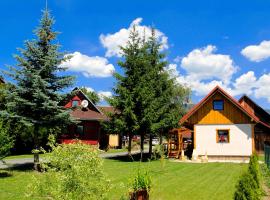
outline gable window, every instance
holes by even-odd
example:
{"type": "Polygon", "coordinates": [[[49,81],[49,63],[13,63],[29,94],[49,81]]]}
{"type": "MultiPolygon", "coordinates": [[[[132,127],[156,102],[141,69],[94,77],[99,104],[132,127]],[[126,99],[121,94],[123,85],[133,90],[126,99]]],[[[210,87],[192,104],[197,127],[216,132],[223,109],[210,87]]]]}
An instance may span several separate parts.
{"type": "Polygon", "coordinates": [[[79,105],[79,101],[77,100],[73,100],[72,103],[72,107],[77,107],[79,105]]]}
{"type": "Polygon", "coordinates": [[[214,100],[213,103],[213,109],[216,110],[224,110],[224,100],[214,100]]]}
{"type": "Polygon", "coordinates": [[[229,131],[228,129],[226,130],[217,130],[217,134],[216,137],[217,143],[228,143],[230,142],[230,138],[229,131]]]}

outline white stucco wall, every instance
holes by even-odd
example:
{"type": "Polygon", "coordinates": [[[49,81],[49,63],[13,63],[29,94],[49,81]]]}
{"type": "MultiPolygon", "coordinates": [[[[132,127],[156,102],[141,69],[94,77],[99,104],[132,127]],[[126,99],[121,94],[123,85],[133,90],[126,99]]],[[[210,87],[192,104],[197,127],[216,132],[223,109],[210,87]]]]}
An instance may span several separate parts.
{"type": "Polygon", "coordinates": [[[235,124],[233,125],[195,125],[196,143],[196,147],[197,155],[205,155],[206,152],[208,156],[209,155],[213,155],[232,156],[248,156],[252,154],[252,137],[251,139],[252,134],[251,125],[249,124],[235,124]],[[230,129],[230,143],[216,143],[216,129],[230,129]]]}

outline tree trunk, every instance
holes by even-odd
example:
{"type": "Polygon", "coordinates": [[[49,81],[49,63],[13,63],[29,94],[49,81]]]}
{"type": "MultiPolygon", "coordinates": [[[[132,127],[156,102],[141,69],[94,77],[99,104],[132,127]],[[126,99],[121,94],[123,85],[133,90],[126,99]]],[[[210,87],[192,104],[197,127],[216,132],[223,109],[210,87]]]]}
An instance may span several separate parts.
{"type": "Polygon", "coordinates": [[[121,134],[119,134],[119,147],[117,148],[122,149],[123,145],[122,146],[123,142],[123,135],[121,134]]]}
{"type": "Polygon", "coordinates": [[[149,158],[153,157],[152,156],[152,142],[153,138],[152,134],[150,134],[149,141],[149,158]]]}
{"type": "Polygon", "coordinates": [[[141,156],[140,160],[142,161],[143,160],[143,156],[144,144],[144,134],[141,134],[140,148],[140,152],[141,156]]]}
{"type": "Polygon", "coordinates": [[[35,125],[34,130],[34,147],[35,145],[34,149],[35,147],[34,152],[35,150],[34,155],[34,170],[39,171],[40,171],[39,155],[39,153],[40,147],[39,149],[38,135],[39,127],[35,125]]]}
{"type": "Polygon", "coordinates": [[[163,139],[162,134],[163,136],[162,131],[160,131],[159,138],[159,144],[162,145],[163,139]]]}
{"type": "Polygon", "coordinates": [[[131,152],[132,138],[132,134],[127,135],[129,136],[128,143],[128,155],[131,156],[131,152]]]}

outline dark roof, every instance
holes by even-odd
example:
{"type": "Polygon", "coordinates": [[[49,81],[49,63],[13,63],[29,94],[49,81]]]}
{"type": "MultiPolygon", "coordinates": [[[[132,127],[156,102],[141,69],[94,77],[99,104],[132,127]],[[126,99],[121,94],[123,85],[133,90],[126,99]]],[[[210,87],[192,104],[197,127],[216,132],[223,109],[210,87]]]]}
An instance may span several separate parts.
{"type": "Polygon", "coordinates": [[[107,113],[113,113],[117,112],[115,108],[111,106],[97,106],[102,112],[106,114],[107,113]]]}
{"type": "MultiPolygon", "coordinates": [[[[77,87],[72,90],[76,93],[72,96],[77,95],[83,100],[84,99],[88,100],[89,103],[87,108],[83,108],[79,107],[75,108],[72,108],[71,115],[72,116],[77,119],[80,120],[99,120],[97,121],[107,120],[109,119],[107,115],[108,112],[115,112],[115,110],[113,107],[109,106],[97,106],[77,87]]],[[[71,98],[70,96],[69,98],[71,98]]]]}
{"type": "Polygon", "coordinates": [[[101,110],[93,103],[91,99],[87,98],[89,97],[83,93],[82,90],[78,89],[80,88],[75,87],[73,90],[74,93],[75,91],[77,95],[81,95],[83,98],[84,99],[88,100],[89,104],[88,107],[92,107],[98,112],[102,114],[101,110]]]}
{"type": "Polygon", "coordinates": [[[252,104],[254,112],[254,115],[258,117],[261,123],[262,122],[268,124],[269,127],[270,125],[270,114],[265,110],[249,97],[245,95],[243,95],[239,100],[240,103],[244,101],[249,104],[250,103],[252,104]]]}
{"type": "Polygon", "coordinates": [[[102,113],[97,112],[97,111],[92,110],[88,108],[82,108],[78,107],[71,111],[71,116],[77,119],[82,120],[99,120],[97,121],[102,120],[100,121],[105,120],[107,120],[108,119],[106,115],[102,113]]]}

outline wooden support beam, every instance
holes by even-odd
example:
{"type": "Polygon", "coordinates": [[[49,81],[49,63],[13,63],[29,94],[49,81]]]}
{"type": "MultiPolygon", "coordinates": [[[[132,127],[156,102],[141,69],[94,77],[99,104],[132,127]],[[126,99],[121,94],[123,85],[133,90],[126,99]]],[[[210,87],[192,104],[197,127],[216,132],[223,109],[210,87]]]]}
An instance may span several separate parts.
{"type": "Polygon", "coordinates": [[[255,124],[251,124],[251,128],[252,134],[251,138],[252,140],[252,153],[255,153],[256,152],[255,145],[255,124]]]}

